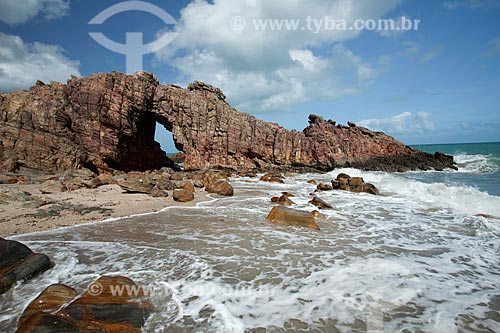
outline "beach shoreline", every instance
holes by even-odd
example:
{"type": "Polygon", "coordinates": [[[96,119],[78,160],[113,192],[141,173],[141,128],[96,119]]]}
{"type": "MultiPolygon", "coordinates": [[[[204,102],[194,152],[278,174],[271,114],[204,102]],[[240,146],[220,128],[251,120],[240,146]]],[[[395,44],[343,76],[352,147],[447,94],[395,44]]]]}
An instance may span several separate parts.
{"type": "Polygon", "coordinates": [[[155,213],[169,207],[191,207],[199,203],[210,199],[204,191],[195,191],[195,200],[184,203],[174,201],[170,190],[168,197],[155,198],[146,194],[125,192],[117,185],[106,185],[93,189],[82,189],[66,192],[50,194],[42,194],[39,189],[40,185],[26,184],[1,184],[0,189],[0,237],[4,238],[26,234],[51,230],[85,224],[99,222],[111,219],[125,218],[134,215],[155,213]]]}

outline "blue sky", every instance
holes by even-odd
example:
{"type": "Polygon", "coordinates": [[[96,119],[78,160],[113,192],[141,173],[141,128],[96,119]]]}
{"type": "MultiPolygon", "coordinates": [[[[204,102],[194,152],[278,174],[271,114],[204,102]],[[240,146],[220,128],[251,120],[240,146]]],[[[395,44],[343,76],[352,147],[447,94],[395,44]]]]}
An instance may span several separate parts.
{"type": "MultiPolygon", "coordinates": [[[[196,79],[218,86],[224,91],[232,105],[259,118],[279,123],[288,128],[302,130],[307,124],[307,114],[315,113],[344,124],[349,120],[376,130],[382,130],[409,144],[500,141],[500,0],[393,0],[375,1],[321,0],[297,0],[290,2],[267,0],[147,1],[164,9],[177,20],[177,24],[167,26],[158,18],[146,12],[134,11],[117,14],[98,27],[87,23],[102,10],[123,1],[81,0],[0,0],[0,91],[6,92],[29,87],[38,79],[63,82],[71,75],[88,75],[99,72],[125,71],[125,56],[106,49],[92,39],[88,32],[101,32],[114,41],[124,43],[126,32],[143,32],[145,41],[152,41],[166,31],[178,33],[175,40],[163,49],[144,57],[144,69],[155,73],[161,82],[185,85],[196,79]],[[402,17],[421,20],[417,31],[346,31],[324,28],[319,31],[256,29],[255,22],[260,19],[300,20],[302,27],[308,16],[318,21],[327,18],[353,23],[356,19],[392,18],[397,22],[402,17]],[[246,26],[235,30],[231,23],[234,16],[245,18],[246,26]]],[[[173,151],[170,134],[159,131],[158,138],[167,151],[173,151]]]]}

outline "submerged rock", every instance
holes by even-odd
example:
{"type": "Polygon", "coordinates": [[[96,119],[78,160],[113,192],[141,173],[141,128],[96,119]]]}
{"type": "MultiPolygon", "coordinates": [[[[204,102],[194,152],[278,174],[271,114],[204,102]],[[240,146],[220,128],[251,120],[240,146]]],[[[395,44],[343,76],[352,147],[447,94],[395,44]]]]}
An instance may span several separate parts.
{"type": "Polygon", "coordinates": [[[103,276],[89,286],[89,290],[79,297],[74,289],[68,286],[61,284],[52,285],[45,289],[25,310],[20,318],[17,333],[51,332],[82,333],[89,332],[126,333],[140,333],[142,328],[153,309],[152,303],[146,300],[144,292],[131,280],[125,277],[109,277],[103,276]]]}
{"type": "Polygon", "coordinates": [[[333,189],[338,189],[352,192],[356,193],[360,193],[362,192],[371,194],[376,195],[380,195],[380,192],[376,186],[370,183],[365,183],[363,177],[350,177],[349,175],[341,173],[337,176],[335,180],[332,180],[332,185],[333,189]]]}
{"type": "Polygon", "coordinates": [[[44,254],[33,253],[27,246],[19,242],[11,240],[7,240],[0,238],[0,294],[8,290],[16,281],[23,281],[45,271],[51,267],[50,259],[44,254]]]}
{"type": "Polygon", "coordinates": [[[314,195],[312,200],[309,201],[309,203],[314,205],[321,209],[333,209],[333,207],[322,199],[314,195]]]}
{"type": "Polygon", "coordinates": [[[63,305],[68,303],[74,299],[78,295],[75,289],[63,284],[53,284],[46,288],[36,299],[32,301],[24,311],[18,323],[22,327],[25,322],[32,316],[40,312],[53,313],[58,311],[63,305]]]}
{"type": "Polygon", "coordinates": [[[279,197],[274,197],[270,200],[273,202],[280,205],[287,206],[292,206],[295,204],[292,200],[291,201],[287,195],[283,195],[279,197]]]}
{"type": "Polygon", "coordinates": [[[320,191],[329,191],[333,189],[332,185],[327,184],[323,183],[321,183],[317,185],[317,190],[320,191]]]}
{"type": "Polygon", "coordinates": [[[280,183],[284,183],[284,179],[285,177],[280,173],[266,173],[265,175],[261,176],[260,180],[262,181],[280,183]]]}
{"type": "Polygon", "coordinates": [[[268,220],[272,223],[282,224],[292,226],[300,226],[309,228],[317,230],[321,230],[319,226],[316,222],[314,216],[309,212],[285,207],[281,206],[275,206],[271,211],[266,218],[268,220]]]}
{"type": "Polygon", "coordinates": [[[310,213],[316,218],[320,218],[321,219],[325,218],[325,215],[316,210],[314,210],[310,213]]]}

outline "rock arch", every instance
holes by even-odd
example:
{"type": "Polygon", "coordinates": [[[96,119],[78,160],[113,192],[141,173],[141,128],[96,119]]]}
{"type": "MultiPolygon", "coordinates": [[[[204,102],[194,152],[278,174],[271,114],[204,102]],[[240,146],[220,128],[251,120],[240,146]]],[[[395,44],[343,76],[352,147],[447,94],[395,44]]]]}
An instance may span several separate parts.
{"type": "Polygon", "coordinates": [[[380,132],[373,132],[352,123],[342,126],[313,115],[309,116],[309,126],[301,132],[286,129],[274,123],[269,123],[238,111],[228,104],[224,95],[219,89],[200,82],[194,82],[185,89],[174,85],[160,85],[154,74],[143,72],[129,75],[114,72],[107,74],[97,74],[82,78],[73,77],[66,84],[54,83],[47,85],[41,82],[27,91],[19,91],[8,94],[0,94],[0,169],[7,170],[23,167],[52,172],[86,166],[98,170],[150,170],[173,165],[154,138],[155,128],[157,122],[171,132],[177,149],[185,152],[185,169],[231,168],[235,169],[262,168],[286,168],[328,170],[344,165],[388,171],[453,167],[452,159],[441,154],[431,155],[420,152],[380,132]]]}

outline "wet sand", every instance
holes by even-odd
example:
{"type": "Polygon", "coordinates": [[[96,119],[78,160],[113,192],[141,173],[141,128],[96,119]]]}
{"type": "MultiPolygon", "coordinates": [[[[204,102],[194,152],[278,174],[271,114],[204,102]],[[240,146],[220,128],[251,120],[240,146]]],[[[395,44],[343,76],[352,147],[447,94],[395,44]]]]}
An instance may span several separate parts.
{"type": "Polygon", "coordinates": [[[99,221],[101,220],[159,211],[167,207],[176,206],[193,206],[197,203],[208,199],[205,191],[195,192],[195,200],[187,203],[180,203],[173,200],[171,191],[168,198],[154,198],[145,194],[126,193],[117,185],[107,185],[94,189],[83,189],[53,194],[42,194],[39,190],[39,185],[15,185],[0,185],[0,237],[4,237],[54,229],[99,221]]]}

